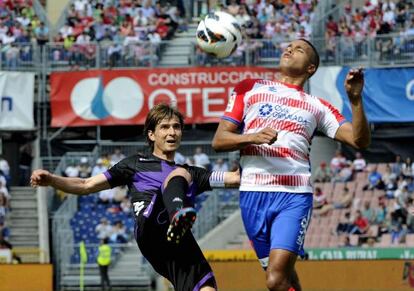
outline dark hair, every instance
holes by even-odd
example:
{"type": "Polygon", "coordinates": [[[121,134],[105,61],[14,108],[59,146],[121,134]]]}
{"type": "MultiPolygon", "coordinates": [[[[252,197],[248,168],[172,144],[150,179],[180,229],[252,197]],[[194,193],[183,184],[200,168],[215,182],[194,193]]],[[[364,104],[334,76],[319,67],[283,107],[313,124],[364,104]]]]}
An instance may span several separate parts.
{"type": "Polygon", "coordinates": [[[305,42],[312,48],[313,51],[313,55],[311,57],[311,63],[315,65],[315,71],[312,75],[315,73],[319,66],[320,62],[320,58],[317,50],[311,42],[303,38],[298,39],[305,42]]]}
{"type": "Polygon", "coordinates": [[[170,119],[177,116],[182,129],[184,126],[184,118],[182,114],[175,108],[171,106],[164,103],[156,105],[151,109],[146,118],[144,129],[144,133],[146,137],[148,143],[153,150],[154,142],[149,139],[148,135],[149,131],[154,132],[156,127],[162,120],[166,119],[170,119]]]}
{"type": "Polygon", "coordinates": [[[103,238],[102,243],[104,244],[108,244],[109,242],[109,241],[108,237],[104,237],[106,238],[103,238]]]}

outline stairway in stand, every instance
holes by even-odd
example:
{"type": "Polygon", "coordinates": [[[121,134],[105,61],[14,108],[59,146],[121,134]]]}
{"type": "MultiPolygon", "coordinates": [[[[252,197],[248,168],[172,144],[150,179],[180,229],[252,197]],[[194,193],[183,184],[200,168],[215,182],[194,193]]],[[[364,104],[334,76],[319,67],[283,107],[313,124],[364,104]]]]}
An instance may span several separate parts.
{"type": "Polygon", "coordinates": [[[194,44],[196,40],[196,34],[197,24],[189,24],[187,32],[180,32],[175,34],[173,39],[166,44],[160,60],[159,66],[164,67],[183,67],[188,66],[191,62],[191,60],[194,56],[194,44]]]}

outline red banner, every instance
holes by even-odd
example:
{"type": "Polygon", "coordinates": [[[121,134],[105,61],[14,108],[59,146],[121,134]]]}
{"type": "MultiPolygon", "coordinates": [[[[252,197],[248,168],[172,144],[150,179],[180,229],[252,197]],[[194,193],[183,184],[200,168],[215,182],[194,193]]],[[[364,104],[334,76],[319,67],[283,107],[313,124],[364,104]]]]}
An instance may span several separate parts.
{"type": "Polygon", "coordinates": [[[186,117],[186,123],[213,123],[218,122],[226,106],[228,98],[236,84],[247,78],[276,79],[277,70],[255,67],[232,67],[198,68],[193,67],[189,68],[163,69],[107,70],[97,70],[81,72],[60,72],[51,74],[51,99],[52,127],[73,126],[119,125],[130,125],[143,124],[149,110],[156,104],[163,102],[175,104],[186,117]]]}

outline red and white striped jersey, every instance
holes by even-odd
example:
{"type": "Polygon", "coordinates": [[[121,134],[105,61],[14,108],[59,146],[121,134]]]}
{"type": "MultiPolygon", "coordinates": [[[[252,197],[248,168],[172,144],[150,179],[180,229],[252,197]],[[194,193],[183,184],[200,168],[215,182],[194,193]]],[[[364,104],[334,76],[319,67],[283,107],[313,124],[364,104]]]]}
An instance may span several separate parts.
{"type": "Polygon", "coordinates": [[[240,191],[251,191],[311,193],[312,189],[310,179],[311,175],[309,158],[311,141],[316,129],[331,138],[335,137],[336,132],[345,119],[332,105],[321,99],[306,93],[300,87],[275,81],[271,81],[259,79],[246,79],[238,84],[229,100],[223,119],[230,121],[240,126],[241,133],[246,134],[255,133],[269,126],[278,132],[278,139],[274,144],[250,145],[241,150],[241,158],[240,162],[242,170],[240,191]]]}

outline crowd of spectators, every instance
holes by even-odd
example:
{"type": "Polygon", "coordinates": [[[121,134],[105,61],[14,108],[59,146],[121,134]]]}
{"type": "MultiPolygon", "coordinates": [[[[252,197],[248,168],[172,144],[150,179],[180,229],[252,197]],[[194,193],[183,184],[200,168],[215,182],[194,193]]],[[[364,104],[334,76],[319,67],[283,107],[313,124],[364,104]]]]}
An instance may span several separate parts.
{"type": "Polygon", "coordinates": [[[394,163],[384,164],[367,164],[361,153],[356,153],[354,161],[347,160],[340,151],[337,151],[329,166],[323,161],[314,173],[314,180],[316,184],[314,196],[314,215],[317,217],[336,216],[335,212],[341,210],[342,214],[336,227],[330,230],[336,235],[343,236],[358,235],[356,240],[343,239],[341,246],[357,246],[363,244],[377,244],[387,246],[387,244],[404,244],[407,234],[414,234],[414,164],[409,156],[404,159],[397,155],[394,163]],[[323,184],[329,186],[324,188],[328,192],[338,191],[339,188],[341,193],[333,193],[332,199],[330,193],[324,193],[323,184]],[[389,240],[381,243],[384,237],[389,240]],[[343,186],[337,187],[338,182],[343,186]],[[351,190],[347,187],[353,186],[351,190]]]}
{"type": "Polygon", "coordinates": [[[326,24],[325,41],[325,62],[335,61],[336,57],[340,54],[342,58],[354,59],[355,58],[367,58],[368,50],[368,44],[367,40],[375,37],[374,48],[378,56],[376,56],[379,60],[383,60],[391,56],[403,53],[406,51],[413,51],[414,47],[414,3],[410,0],[365,0],[363,7],[354,7],[349,3],[344,6],[344,11],[340,15],[339,19],[330,16],[326,24]]]}
{"type": "Polygon", "coordinates": [[[33,60],[33,44],[38,44],[41,48],[49,39],[49,30],[36,14],[34,9],[32,0],[5,0],[0,2],[0,37],[2,58],[5,62],[6,67],[10,69],[14,69],[23,62],[29,62],[33,60]]]}
{"type": "MultiPolygon", "coordinates": [[[[249,1],[229,0],[226,5],[219,3],[216,7],[212,7],[212,11],[224,11],[229,13],[235,17],[242,29],[243,35],[243,41],[234,54],[225,61],[228,63],[242,65],[243,61],[247,52],[252,59],[253,64],[257,58],[278,58],[289,41],[299,38],[309,39],[312,33],[312,20],[314,17],[314,9],[318,2],[317,0],[267,0],[249,1]]],[[[197,49],[197,58],[198,64],[203,65],[209,64],[217,60],[197,49]]]]}
{"type": "Polygon", "coordinates": [[[104,65],[111,67],[116,66],[131,66],[146,65],[157,60],[157,51],[161,48],[160,41],[171,39],[176,30],[185,30],[184,9],[172,1],[130,0],[75,0],[67,11],[66,22],[54,39],[54,43],[60,44],[52,51],[53,61],[68,61],[73,67],[94,66],[98,48],[100,51],[100,55],[104,65]]]}

